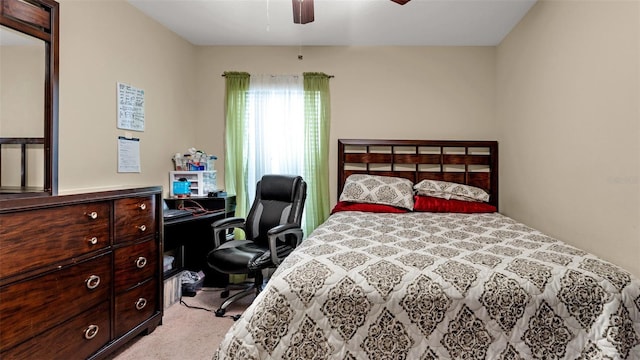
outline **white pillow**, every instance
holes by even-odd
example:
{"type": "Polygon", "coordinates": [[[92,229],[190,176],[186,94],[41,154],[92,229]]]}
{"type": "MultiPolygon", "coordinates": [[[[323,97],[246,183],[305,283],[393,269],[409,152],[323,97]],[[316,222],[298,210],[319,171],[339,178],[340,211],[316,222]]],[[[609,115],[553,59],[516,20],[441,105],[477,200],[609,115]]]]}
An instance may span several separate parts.
{"type": "Polygon", "coordinates": [[[344,187],[339,199],[341,201],[363,203],[382,204],[413,210],[413,183],[408,179],[397,177],[362,174],[352,174],[346,179],[344,187]]]}
{"type": "Polygon", "coordinates": [[[418,195],[435,197],[447,199],[452,199],[468,201],[488,202],[490,195],[482,189],[473,186],[450,182],[433,180],[423,180],[415,185],[414,188],[418,195]]]}

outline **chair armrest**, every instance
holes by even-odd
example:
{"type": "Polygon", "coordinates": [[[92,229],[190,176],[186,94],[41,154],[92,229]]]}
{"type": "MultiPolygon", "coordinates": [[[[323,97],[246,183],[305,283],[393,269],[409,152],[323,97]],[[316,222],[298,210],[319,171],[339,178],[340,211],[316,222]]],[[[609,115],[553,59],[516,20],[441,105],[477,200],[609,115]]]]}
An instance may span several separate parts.
{"type": "Polygon", "coordinates": [[[244,231],[246,226],[245,219],[240,217],[231,217],[218,220],[212,223],[211,226],[213,230],[214,243],[215,249],[223,243],[227,241],[226,234],[228,229],[240,228],[244,231]]]}
{"type": "Polygon", "coordinates": [[[215,221],[211,224],[212,228],[220,227],[221,228],[226,228],[235,227],[239,225],[243,225],[245,223],[245,219],[240,217],[231,217],[222,219],[215,221]]]}
{"type": "MultiPolygon", "coordinates": [[[[267,236],[271,237],[272,236],[279,236],[289,234],[295,234],[298,230],[301,234],[302,230],[298,225],[294,224],[281,224],[283,225],[279,225],[272,228],[267,232],[267,236]]],[[[296,246],[299,245],[299,241],[296,245],[296,246]]],[[[301,241],[301,236],[300,239],[301,241]]]]}
{"type": "Polygon", "coordinates": [[[271,259],[274,265],[277,266],[281,263],[282,259],[278,258],[277,247],[277,239],[286,235],[294,235],[296,239],[295,244],[290,244],[293,248],[297,247],[302,241],[303,235],[303,230],[295,224],[283,224],[270,229],[267,233],[268,236],[271,259]]]}

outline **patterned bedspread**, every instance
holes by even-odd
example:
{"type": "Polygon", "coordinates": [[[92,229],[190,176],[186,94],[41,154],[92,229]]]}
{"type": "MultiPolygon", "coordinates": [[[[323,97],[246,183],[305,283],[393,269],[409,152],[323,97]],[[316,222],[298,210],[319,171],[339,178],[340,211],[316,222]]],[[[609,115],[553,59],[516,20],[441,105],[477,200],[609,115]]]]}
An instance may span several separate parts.
{"type": "Polygon", "coordinates": [[[640,359],[640,281],[619,267],[543,234],[500,214],[454,214],[412,213],[404,214],[341,212],[333,215],[282,263],[259,296],[228,333],[216,353],[214,359],[597,359],[640,359]]]}

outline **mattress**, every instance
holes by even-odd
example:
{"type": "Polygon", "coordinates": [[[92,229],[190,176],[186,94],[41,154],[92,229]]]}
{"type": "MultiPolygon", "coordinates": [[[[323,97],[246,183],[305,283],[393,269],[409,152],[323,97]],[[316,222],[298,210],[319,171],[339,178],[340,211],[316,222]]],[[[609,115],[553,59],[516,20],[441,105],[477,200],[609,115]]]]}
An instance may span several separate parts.
{"type": "Polygon", "coordinates": [[[279,267],[253,303],[228,332],[214,355],[214,359],[575,359],[640,359],[640,281],[628,272],[587,252],[555,239],[498,213],[467,214],[412,212],[400,214],[347,211],[333,214],[306,239],[279,267]]]}

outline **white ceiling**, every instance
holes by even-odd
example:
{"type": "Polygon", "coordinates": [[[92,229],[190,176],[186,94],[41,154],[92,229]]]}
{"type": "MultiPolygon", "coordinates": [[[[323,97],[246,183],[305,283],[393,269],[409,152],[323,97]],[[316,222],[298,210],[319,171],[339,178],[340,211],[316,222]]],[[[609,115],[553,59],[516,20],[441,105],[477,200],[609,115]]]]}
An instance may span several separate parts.
{"type": "Polygon", "coordinates": [[[195,45],[308,46],[324,45],[329,46],[375,46],[388,45],[411,46],[493,46],[499,44],[537,0],[413,0],[402,6],[388,0],[314,0],[315,21],[304,25],[293,24],[292,0],[127,0],[132,5],[195,45]]]}

